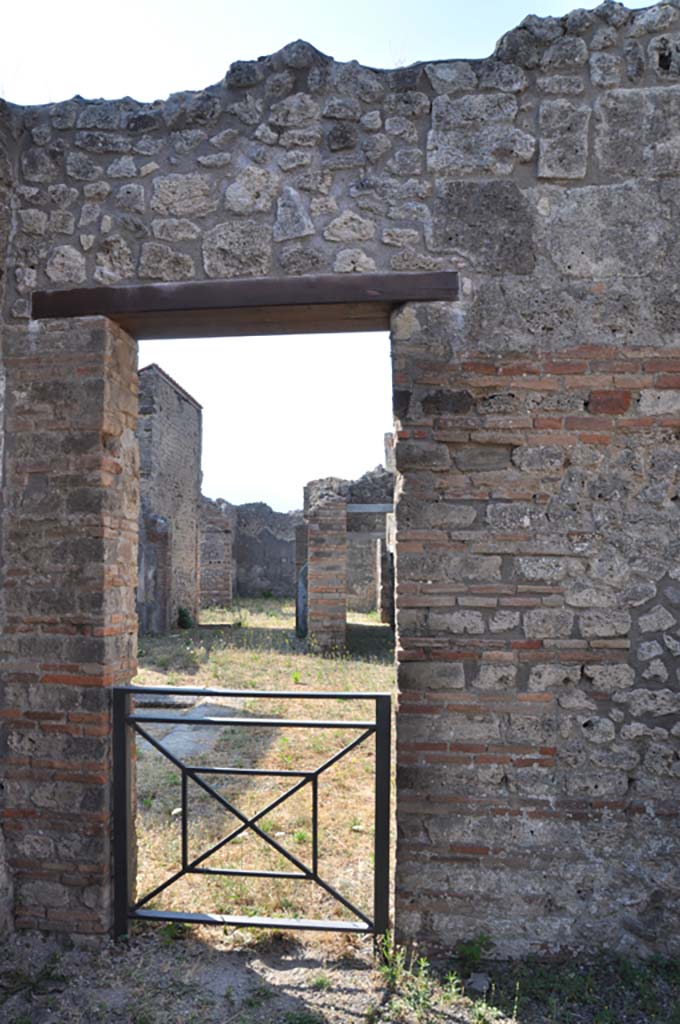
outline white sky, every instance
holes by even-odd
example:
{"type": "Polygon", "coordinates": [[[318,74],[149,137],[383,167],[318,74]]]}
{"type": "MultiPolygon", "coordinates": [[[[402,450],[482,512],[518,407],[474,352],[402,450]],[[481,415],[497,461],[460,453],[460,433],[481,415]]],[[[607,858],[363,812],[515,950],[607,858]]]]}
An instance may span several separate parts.
{"type": "MultiPolygon", "coordinates": [[[[229,0],[121,0],[108,6],[88,0],[34,0],[30,3],[5,0],[0,41],[0,97],[21,104],[49,103],[79,94],[87,98],[131,96],[147,102],[184,89],[199,89],[221,80],[232,61],[267,55],[300,37],[339,60],[355,60],[372,67],[396,67],[423,60],[489,56],[497,39],[529,13],[563,15],[571,8],[567,0],[422,0],[406,3],[395,0],[263,0],[251,4],[229,0]]],[[[374,334],[140,343],[140,366],[156,361],[204,406],[204,493],[236,502],[264,500],[278,510],[300,507],[303,483],[322,475],[356,476],[382,462],[382,433],[391,429],[389,346],[385,336],[374,334]]],[[[629,2],[637,9],[648,4],[629,2]]]]}

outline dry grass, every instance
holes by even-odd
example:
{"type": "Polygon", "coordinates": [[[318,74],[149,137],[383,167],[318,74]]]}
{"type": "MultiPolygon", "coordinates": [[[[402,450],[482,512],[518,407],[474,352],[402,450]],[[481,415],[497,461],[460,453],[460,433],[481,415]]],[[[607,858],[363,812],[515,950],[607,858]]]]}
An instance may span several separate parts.
{"type": "MultiPolygon", "coordinates": [[[[231,609],[211,609],[200,627],[161,638],[143,639],[137,684],[225,688],[240,691],[238,701],[224,700],[241,717],[284,717],[294,719],[373,720],[373,701],[319,700],[252,698],[252,690],[316,692],[389,692],[394,686],[391,633],[372,616],[351,616],[349,655],[330,659],[307,653],[294,634],[294,607],[271,598],[243,602],[231,609]]],[[[319,783],[319,873],[368,915],[372,914],[374,743],[371,737],[321,776],[319,783]]],[[[158,908],[250,916],[351,918],[351,914],[313,882],[193,874],[180,879],[148,905],[158,908]]],[[[192,764],[291,770],[313,770],[357,736],[355,729],[267,728],[225,726],[213,750],[191,757],[192,764]]],[[[172,813],[181,803],[179,770],[158,752],[142,749],[138,762],[138,893],[146,893],[176,870],[180,862],[180,816],[172,813]]],[[[312,864],[311,789],[309,784],[259,821],[260,828],[303,863],[312,864]]],[[[190,780],[189,858],[197,856],[237,827],[240,822],[190,780]]],[[[204,862],[202,867],[295,872],[294,865],[250,830],[204,862]]],[[[293,786],[295,778],[212,777],[208,780],[223,797],[250,817],[293,786]]]]}

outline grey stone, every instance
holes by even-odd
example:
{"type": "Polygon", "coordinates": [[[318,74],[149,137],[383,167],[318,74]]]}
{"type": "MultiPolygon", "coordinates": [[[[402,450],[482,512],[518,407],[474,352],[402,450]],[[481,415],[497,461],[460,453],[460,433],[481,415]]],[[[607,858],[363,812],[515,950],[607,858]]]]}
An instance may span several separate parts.
{"type": "Polygon", "coordinates": [[[230,165],[232,158],[230,153],[212,153],[214,154],[200,155],[197,158],[197,162],[201,167],[216,168],[222,168],[230,165]]]}
{"type": "Polygon", "coordinates": [[[126,241],[119,236],[112,235],[101,243],[95,256],[95,263],[96,267],[94,276],[97,281],[103,284],[113,284],[125,279],[133,277],[135,269],[130,248],[126,241]]]}
{"type": "Polygon", "coordinates": [[[582,732],[585,738],[590,742],[596,744],[609,744],[616,737],[616,729],[614,723],[610,719],[602,717],[593,717],[587,719],[581,723],[582,732]]]}
{"type": "Polygon", "coordinates": [[[558,473],[562,468],[565,458],[564,449],[553,446],[542,445],[540,446],[519,446],[513,449],[512,456],[512,462],[521,470],[527,472],[538,472],[552,474],[558,473]]]}
{"type": "Polygon", "coordinates": [[[667,682],[669,675],[668,670],[661,659],[653,659],[642,674],[644,679],[656,679],[662,682],[667,682]]]}
{"type": "Polygon", "coordinates": [[[472,680],[472,686],[476,689],[498,691],[507,690],[516,686],[517,680],[517,666],[505,664],[482,663],[476,675],[472,680]]]}
{"type": "Polygon", "coordinates": [[[182,218],[157,218],[152,221],[152,230],[155,237],[164,241],[173,241],[194,240],[200,236],[201,230],[198,225],[190,220],[182,218]]]}
{"type": "Polygon", "coordinates": [[[137,167],[135,159],[131,156],[123,156],[112,162],[107,168],[106,172],[109,177],[116,178],[134,177],[137,176],[137,167]]]}
{"type": "Polygon", "coordinates": [[[580,666],[575,665],[552,663],[534,665],[530,672],[528,687],[531,692],[542,692],[577,685],[581,680],[581,673],[580,666]]]}
{"type": "Polygon", "coordinates": [[[583,39],[574,36],[560,38],[550,45],[541,58],[541,65],[542,69],[560,70],[573,68],[585,64],[588,59],[588,47],[583,39]]]}
{"type": "Polygon", "coordinates": [[[610,26],[599,26],[594,33],[590,43],[590,47],[591,51],[600,51],[608,49],[616,45],[618,39],[618,35],[615,29],[610,26]]]}
{"type": "Polygon", "coordinates": [[[654,690],[637,689],[625,695],[626,703],[630,714],[635,717],[639,717],[648,715],[656,717],[680,713],[680,693],[674,692],[668,689],[654,690]]]}
{"type": "Polygon", "coordinates": [[[598,16],[608,24],[616,28],[619,28],[626,24],[630,17],[630,13],[627,9],[624,4],[620,3],[615,0],[606,0],[596,8],[593,13],[598,16]]]}
{"type": "Polygon", "coordinates": [[[588,155],[588,131],[591,113],[589,107],[573,103],[565,99],[541,102],[539,117],[539,128],[540,132],[538,173],[541,178],[582,178],[586,176],[588,155]]]}
{"type": "Polygon", "coordinates": [[[447,94],[472,90],[476,87],[477,77],[470,64],[463,61],[453,61],[425,65],[425,72],[436,94],[447,94]]]}
{"type": "Polygon", "coordinates": [[[432,108],[432,127],[435,131],[448,132],[474,127],[492,122],[513,122],[517,114],[518,106],[515,97],[502,94],[493,94],[489,95],[474,95],[453,99],[446,95],[435,97],[432,108]]]}
{"type": "Polygon", "coordinates": [[[659,643],[655,640],[640,642],[637,647],[637,656],[640,661],[648,661],[663,654],[663,649],[659,643]]]}
{"type": "Polygon", "coordinates": [[[676,625],[677,620],[670,612],[661,605],[657,605],[644,615],[639,618],[638,623],[640,629],[643,633],[650,632],[661,632],[669,630],[672,626],[676,625]]]}
{"type": "Polygon", "coordinates": [[[342,249],[336,256],[334,260],[333,267],[334,271],[340,273],[356,272],[361,273],[370,273],[376,270],[376,264],[374,259],[360,249],[342,249]]]}
{"type": "Polygon", "coordinates": [[[430,630],[436,633],[441,632],[459,634],[482,634],[485,630],[484,618],[480,612],[472,610],[461,610],[449,612],[443,612],[438,610],[429,612],[428,621],[430,630]]]}
{"type": "Polygon", "coordinates": [[[622,64],[621,58],[615,55],[602,52],[598,52],[591,55],[589,62],[591,81],[594,86],[606,88],[617,86],[621,84],[622,64]]]}
{"type": "Polygon", "coordinates": [[[242,88],[252,88],[264,80],[264,69],[259,61],[236,61],[230,65],[229,69],[225,78],[226,87],[239,89],[242,88]]]}
{"type": "Polygon", "coordinates": [[[585,611],[579,615],[579,624],[581,635],[586,638],[603,637],[615,637],[627,635],[630,630],[631,624],[630,614],[624,610],[598,610],[585,611]]]}
{"type": "Polygon", "coordinates": [[[225,193],[225,208],[239,214],[249,214],[255,212],[266,212],[271,209],[274,199],[279,187],[280,178],[272,172],[262,168],[251,166],[245,169],[234,182],[229,185],[225,193]]]}
{"type": "Polygon", "coordinates": [[[480,88],[497,90],[501,92],[519,93],[524,91],[528,84],[527,76],[521,67],[511,64],[491,59],[481,63],[478,69],[478,80],[480,88]]]}
{"type": "Polygon", "coordinates": [[[567,609],[559,609],[542,608],[530,610],[524,614],[524,632],[528,638],[569,637],[572,632],[574,620],[574,613],[567,609]]]}
{"type": "Polygon", "coordinates": [[[208,277],[231,277],[268,275],[271,265],[271,237],[269,228],[256,222],[244,220],[233,223],[218,224],[204,235],[203,246],[203,259],[205,271],[208,277]]]}
{"type": "Polygon", "coordinates": [[[514,183],[490,182],[445,181],[438,184],[433,206],[431,227],[428,234],[428,247],[435,252],[457,252],[470,258],[476,270],[496,273],[508,270],[515,274],[531,273],[535,264],[532,213],[525,197],[514,183]]]}
{"type": "Polygon", "coordinates": [[[344,242],[349,241],[363,241],[372,239],[375,235],[375,222],[350,210],[346,210],[328,224],[323,233],[325,238],[330,241],[344,242]]]}
{"type": "Polygon", "coordinates": [[[140,277],[168,281],[188,279],[194,276],[195,270],[193,259],[188,255],[174,250],[169,246],[155,242],[150,242],[142,245],[139,273],[140,277]]]}
{"type": "Polygon", "coordinates": [[[336,96],[329,99],[325,104],[322,111],[322,116],[326,118],[351,121],[359,121],[362,112],[360,103],[352,97],[340,97],[336,96]]]}
{"type": "Polygon", "coordinates": [[[191,173],[187,174],[173,174],[158,177],[153,180],[153,192],[151,200],[151,207],[155,212],[165,215],[181,217],[189,215],[198,216],[213,212],[217,209],[218,201],[215,191],[214,179],[204,174],[191,173]]]}
{"type": "Polygon", "coordinates": [[[55,284],[70,283],[82,283],[86,277],[86,264],[85,257],[77,250],[70,245],[56,246],[51,252],[46,265],[46,273],[49,279],[55,284]]]}
{"type": "Polygon", "coordinates": [[[650,389],[641,391],[638,406],[640,416],[671,415],[676,415],[680,410],[680,390],[656,390],[650,389]]]}
{"type": "Polygon", "coordinates": [[[282,193],[277,202],[277,213],[273,231],[273,237],[275,241],[284,241],[315,234],[315,226],[308,213],[299,192],[289,186],[284,186],[282,193]]]}
{"type": "Polygon", "coordinates": [[[493,529],[504,531],[509,531],[535,529],[543,523],[545,515],[544,511],[540,506],[525,502],[494,502],[487,505],[486,520],[493,529]]]}
{"type": "Polygon", "coordinates": [[[326,134],[326,141],[331,152],[336,152],[344,150],[351,150],[356,147],[358,140],[358,132],[354,125],[342,122],[333,126],[326,134]]]}
{"type": "Polygon", "coordinates": [[[133,212],[143,213],[146,205],[145,197],[144,186],[140,184],[128,184],[120,187],[116,194],[116,204],[119,208],[133,212]]]}
{"type": "Polygon", "coordinates": [[[319,119],[320,115],[320,107],[316,102],[303,93],[297,93],[271,105],[268,122],[280,128],[290,128],[305,126],[319,119]]]}
{"type": "Polygon", "coordinates": [[[537,85],[540,90],[545,93],[555,95],[578,95],[584,92],[585,84],[583,76],[577,75],[551,74],[537,77],[537,85]]]}
{"type": "Polygon", "coordinates": [[[68,176],[80,181],[92,181],[100,176],[102,172],[102,167],[98,165],[89,157],[83,154],[73,152],[69,152],[66,157],[66,172],[68,176]]]}

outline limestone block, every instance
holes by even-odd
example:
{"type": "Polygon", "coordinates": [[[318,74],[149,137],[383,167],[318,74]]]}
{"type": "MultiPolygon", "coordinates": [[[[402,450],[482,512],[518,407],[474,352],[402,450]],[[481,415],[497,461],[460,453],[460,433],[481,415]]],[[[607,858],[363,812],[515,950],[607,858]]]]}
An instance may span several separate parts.
{"type": "Polygon", "coordinates": [[[268,227],[253,221],[244,220],[219,224],[205,234],[203,242],[203,259],[205,271],[208,277],[230,277],[268,275],[271,264],[271,232],[268,227]]]}
{"type": "Polygon", "coordinates": [[[246,214],[256,212],[266,212],[270,210],[279,186],[279,176],[263,168],[252,166],[245,169],[234,182],[227,187],[225,194],[225,208],[239,214],[246,214]]]}
{"type": "Polygon", "coordinates": [[[458,252],[467,257],[477,271],[497,273],[507,271],[515,274],[528,274],[533,270],[535,263],[533,232],[533,216],[527,199],[514,183],[490,181],[486,182],[442,181],[437,186],[432,212],[432,220],[427,239],[429,248],[436,252],[458,252]]]}
{"type": "Polygon", "coordinates": [[[165,215],[182,217],[204,215],[217,209],[218,201],[215,191],[215,183],[213,178],[205,174],[190,173],[188,174],[173,174],[158,177],[153,180],[153,192],[151,200],[151,207],[155,212],[165,215]]]}
{"type": "Polygon", "coordinates": [[[404,662],[398,666],[399,683],[401,690],[418,689],[447,690],[459,690],[465,688],[465,677],[463,665],[457,662],[433,662],[404,662]]]}
{"type": "Polygon", "coordinates": [[[360,249],[343,249],[336,255],[333,265],[333,270],[338,273],[369,273],[376,270],[376,265],[375,260],[360,249]]]}
{"type": "Polygon", "coordinates": [[[151,242],[142,245],[139,273],[140,277],[168,281],[188,279],[194,276],[195,269],[192,257],[186,254],[173,250],[170,246],[159,243],[151,242]]]}
{"type": "Polygon", "coordinates": [[[76,249],[68,245],[56,247],[52,250],[46,265],[46,273],[51,281],[58,284],[65,283],[82,283],[86,277],[86,268],[85,257],[76,249]]]}
{"type": "Polygon", "coordinates": [[[612,90],[598,100],[595,106],[596,118],[596,136],[595,149],[601,169],[616,177],[648,174],[655,176],[677,175],[680,171],[680,85],[663,88],[612,90]]]}
{"type": "Polygon", "coordinates": [[[165,241],[172,241],[193,240],[199,237],[201,230],[196,223],[184,218],[157,218],[152,221],[151,226],[154,236],[160,240],[165,241]]]}
{"type": "Polygon", "coordinates": [[[591,55],[589,62],[591,81],[594,86],[606,88],[614,87],[621,84],[622,64],[621,58],[613,54],[609,54],[604,52],[598,52],[591,55]]]}
{"type": "Polygon", "coordinates": [[[103,284],[110,284],[134,276],[134,267],[131,250],[128,244],[121,236],[112,235],[102,242],[95,256],[95,263],[96,267],[94,275],[95,279],[103,284]]]}
{"type": "Polygon", "coordinates": [[[324,237],[330,241],[338,242],[368,240],[375,236],[375,222],[351,210],[346,210],[328,224],[324,231],[324,237]]]}
{"type": "Polygon", "coordinates": [[[275,241],[284,241],[315,234],[315,226],[306,209],[302,198],[299,192],[289,186],[284,186],[282,193],[277,202],[277,213],[273,231],[273,237],[275,241]]]}
{"type": "Polygon", "coordinates": [[[320,117],[320,109],[319,104],[304,93],[298,93],[272,104],[269,115],[269,122],[279,128],[286,128],[306,126],[320,117]]]}
{"type": "Polygon", "coordinates": [[[550,257],[560,273],[568,277],[600,280],[638,272],[641,265],[656,266],[663,260],[671,241],[664,214],[655,191],[641,186],[626,183],[618,185],[586,186],[578,189],[537,191],[534,197],[537,201],[537,240],[550,249],[550,257]],[[584,223],[597,226],[597,230],[583,232],[584,223]]]}
{"type": "Polygon", "coordinates": [[[594,609],[583,612],[579,617],[580,634],[585,638],[626,636],[630,630],[631,624],[630,613],[623,611],[594,609]]]}
{"type": "Polygon", "coordinates": [[[466,609],[452,612],[430,611],[428,618],[428,622],[431,632],[435,634],[441,632],[459,634],[481,634],[485,632],[485,625],[483,615],[477,611],[466,609]]]}
{"type": "Polygon", "coordinates": [[[529,638],[567,637],[571,635],[574,621],[574,613],[567,609],[538,608],[528,611],[524,616],[524,633],[529,638]]]}
{"type": "MultiPolygon", "coordinates": [[[[473,90],[477,83],[477,76],[469,63],[462,61],[429,63],[425,67],[425,72],[436,94],[448,94],[473,90]]],[[[495,88],[493,84],[486,87],[495,88]]]]}
{"type": "Polygon", "coordinates": [[[572,102],[564,98],[541,102],[539,117],[539,129],[540,133],[538,175],[544,178],[562,178],[569,179],[585,177],[587,171],[588,151],[588,132],[591,113],[590,107],[572,102]]]}

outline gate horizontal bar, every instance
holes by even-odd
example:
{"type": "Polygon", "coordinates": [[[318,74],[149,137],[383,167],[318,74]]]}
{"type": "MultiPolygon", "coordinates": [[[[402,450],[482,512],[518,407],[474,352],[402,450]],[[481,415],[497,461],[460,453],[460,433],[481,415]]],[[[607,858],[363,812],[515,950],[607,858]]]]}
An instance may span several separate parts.
{"type": "Polygon", "coordinates": [[[367,934],[372,930],[366,923],[337,920],[292,919],[238,916],[151,910],[134,910],[130,912],[130,918],[179,922],[190,924],[219,925],[230,925],[236,927],[256,927],[292,930],[331,931],[367,934]]]}
{"type": "Polygon", "coordinates": [[[298,771],[286,769],[258,769],[248,768],[214,767],[216,766],[207,767],[199,765],[187,765],[186,769],[191,772],[211,774],[257,776],[292,777],[307,778],[311,779],[316,772],[310,771],[298,771]]]}
{"type": "Polygon", "coordinates": [[[204,868],[187,868],[186,873],[191,874],[216,875],[273,878],[304,880],[312,879],[312,875],[300,872],[292,872],[238,869],[204,868]]]}
{"type": "Polygon", "coordinates": [[[322,692],[271,691],[262,691],[246,689],[220,689],[212,688],[129,686],[115,686],[114,691],[135,695],[164,694],[173,695],[219,697],[277,698],[310,700],[375,700],[381,697],[391,696],[387,692],[377,692],[327,691],[322,692]]]}
{"type": "Polygon", "coordinates": [[[196,725],[213,725],[264,727],[355,729],[370,730],[375,728],[375,722],[333,720],[316,720],[232,717],[207,716],[202,718],[186,719],[181,716],[169,715],[155,715],[146,713],[130,714],[127,719],[131,723],[139,722],[144,723],[196,725]]]}

